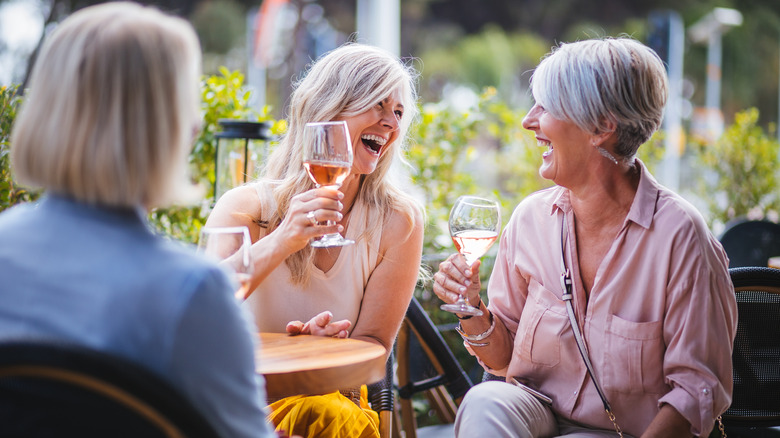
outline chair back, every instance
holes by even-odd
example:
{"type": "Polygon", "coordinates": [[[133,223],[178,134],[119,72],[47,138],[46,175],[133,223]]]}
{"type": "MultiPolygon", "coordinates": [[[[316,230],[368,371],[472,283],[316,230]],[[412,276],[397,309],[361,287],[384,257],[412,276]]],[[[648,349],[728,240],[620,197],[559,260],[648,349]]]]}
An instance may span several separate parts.
{"type": "Polygon", "coordinates": [[[386,373],[384,378],[377,382],[367,385],[368,400],[372,409],[378,413],[380,422],[379,423],[380,438],[391,438],[394,425],[394,402],[393,383],[394,355],[392,349],[386,362],[386,373]]]}
{"type": "Polygon", "coordinates": [[[741,267],[728,269],[735,289],[738,311],[738,323],[732,358],[734,385],[732,404],[722,416],[728,432],[729,427],[767,427],[780,425],[780,270],[763,267],[741,267]]]}
{"type": "Polygon", "coordinates": [[[729,258],[729,267],[767,266],[769,257],[780,256],[780,224],[768,221],[738,219],[727,224],[726,229],[719,239],[729,258]]]}
{"type": "MultiPolygon", "coordinates": [[[[398,366],[397,373],[403,430],[407,438],[415,438],[418,431],[423,436],[423,428],[418,430],[411,398],[418,393],[424,393],[436,413],[440,423],[448,424],[453,423],[458,406],[465,393],[474,385],[455,357],[436,326],[422,307],[417,299],[413,297],[409,306],[396,343],[398,366]]],[[[451,435],[451,428],[445,431],[451,435]]]]}
{"type": "Polygon", "coordinates": [[[58,342],[34,340],[0,341],[0,431],[0,437],[22,436],[37,437],[77,436],[82,437],[197,437],[210,438],[218,436],[206,419],[171,385],[150,371],[125,359],[84,347],[58,342]]]}

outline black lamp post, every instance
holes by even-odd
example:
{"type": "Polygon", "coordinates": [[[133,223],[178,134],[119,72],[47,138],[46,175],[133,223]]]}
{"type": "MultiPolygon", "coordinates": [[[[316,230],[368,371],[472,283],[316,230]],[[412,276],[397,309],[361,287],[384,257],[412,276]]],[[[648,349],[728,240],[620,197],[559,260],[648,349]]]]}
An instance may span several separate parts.
{"type": "Polygon", "coordinates": [[[226,119],[217,121],[222,131],[216,133],[215,157],[214,202],[229,189],[245,183],[252,178],[257,163],[264,159],[267,152],[267,141],[271,139],[270,129],[272,125],[268,122],[254,122],[226,119]]]}

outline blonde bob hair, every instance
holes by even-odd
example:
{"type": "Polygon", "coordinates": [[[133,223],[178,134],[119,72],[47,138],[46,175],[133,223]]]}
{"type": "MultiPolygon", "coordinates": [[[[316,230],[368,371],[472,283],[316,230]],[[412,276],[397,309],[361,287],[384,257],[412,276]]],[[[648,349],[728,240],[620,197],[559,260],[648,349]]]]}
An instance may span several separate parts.
{"type": "Polygon", "coordinates": [[[561,120],[569,120],[587,132],[600,133],[608,131],[610,125],[614,126],[618,139],[616,154],[625,159],[632,159],[639,146],[648,140],[661,124],[668,92],[667,75],[662,61],[653,50],[630,37],[587,40],[561,44],[543,59],[532,75],[532,90],[534,99],[554,117],[561,120]]]}
{"type": "MultiPolygon", "coordinates": [[[[417,75],[414,69],[383,49],[361,44],[349,43],[327,53],[311,65],[292,93],[288,113],[288,131],[270,157],[263,176],[277,183],[273,193],[277,208],[261,225],[274,229],[287,212],[291,197],[315,187],[301,162],[303,145],[301,140],[306,122],[342,120],[364,113],[398,90],[404,112],[399,124],[399,136],[392,144],[387,144],[375,170],[370,174],[361,176],[361,185],[356,201],[368,205],[370,224],[383,224],[387,214],[392,211],[401,212],[413,226],[416,201],[398,187],[389,175],[393,162],[403,162],[403,152],[409,127],[417,115],[417,98],[415,86],[417,75]]],[[[312,248],[308,246],[285,260],[293,274],[293,283],[308,281],[313,254],[312,248]]],[[[363,237],[370,238],[373,233],[381,232],[382,226],[368,226],[363,237]]]]}
{"type": "Polygon", "coordinates": [[[187,156],[198,121],[198,81],[200,74],[200,49],[196,34],[186,20],[166,15],[153,8],[125,2],[115,2],[88,7],[75,12],[58,26],[43,46],[31,76],[31,87],[21,108],[11,139],[11,158],[16,178],[24,184],[39,187],[89,203],[115,206],[152,207],[186,199],[195,192],[187,175],[187,156]]]}

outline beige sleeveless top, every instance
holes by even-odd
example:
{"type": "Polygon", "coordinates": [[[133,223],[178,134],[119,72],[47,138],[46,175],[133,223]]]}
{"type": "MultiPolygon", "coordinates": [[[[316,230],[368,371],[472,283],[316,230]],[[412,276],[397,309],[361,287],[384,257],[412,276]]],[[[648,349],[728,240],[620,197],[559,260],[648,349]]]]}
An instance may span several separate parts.
{"type": "MultiPolygon", "coordinates": [[[[369,217],[366,206],[356,201],[351,213],[350,223],[345,236],[357,243],[342,247],[339,256],[332,268],[326,273],[314,266],[308,285],[292,285],[291,280],[291,273],[286,263],[282,263],[260,284],[243,304],[253,313],[258,329],[264,332],[285,332],[286,323],[295,320],[305,322],[322,311],[329,310],[334,314],[334,321],[346,319],[352,322],[353,329],[358,321],[365,288],[370,277],[378,262],[378,250],[381,233],[376,233],[370,242],[363,238],[358,238],[369,224],[369,217]]],[[[262,181],[255,184],[264,215],[276,209],[269,182],[262,181]]],[[[265,236],[262,228],[260,238],[265,236]]]]}

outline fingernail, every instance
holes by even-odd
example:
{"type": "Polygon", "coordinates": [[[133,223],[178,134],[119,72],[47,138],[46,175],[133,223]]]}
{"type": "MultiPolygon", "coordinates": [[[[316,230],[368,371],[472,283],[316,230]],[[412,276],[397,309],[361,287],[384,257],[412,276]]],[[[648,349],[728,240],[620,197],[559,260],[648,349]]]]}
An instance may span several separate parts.
{"type": "Polygon", "coordinates": [[[470,280],[466,280],[465,282],[466,286],[470,286],[471,285],[471,281],[470,280]]]}
{"type": "Polygon", "coordinates": [[[459,291],[465,293],[466,291],[466,287],[461,286],[460,288],[459,286],[459,291]]]}
{"type": "Polygon", "coordinates": [[[457,294],[449,293],[448,295],[451,300],[457,300],[459,296],[457,294]]]}
{"type": "Polygon", "coordinates": [[[338,218],[339,220],[343,219],[343,215],[340,213],[338,213],[338,218]]]}
{"type": "Polygon", "coordinates": [[[339,199],[343,199],[344,198],[344,194],[343,193],[339,191],[338,193],[338,197],[339,199]]]}
{"type": "Polygon", "coordinates": [[[468,268],[465,272],[465,275],[470,277],[472,274],[471,270],[469,269],[468,268]]]}

